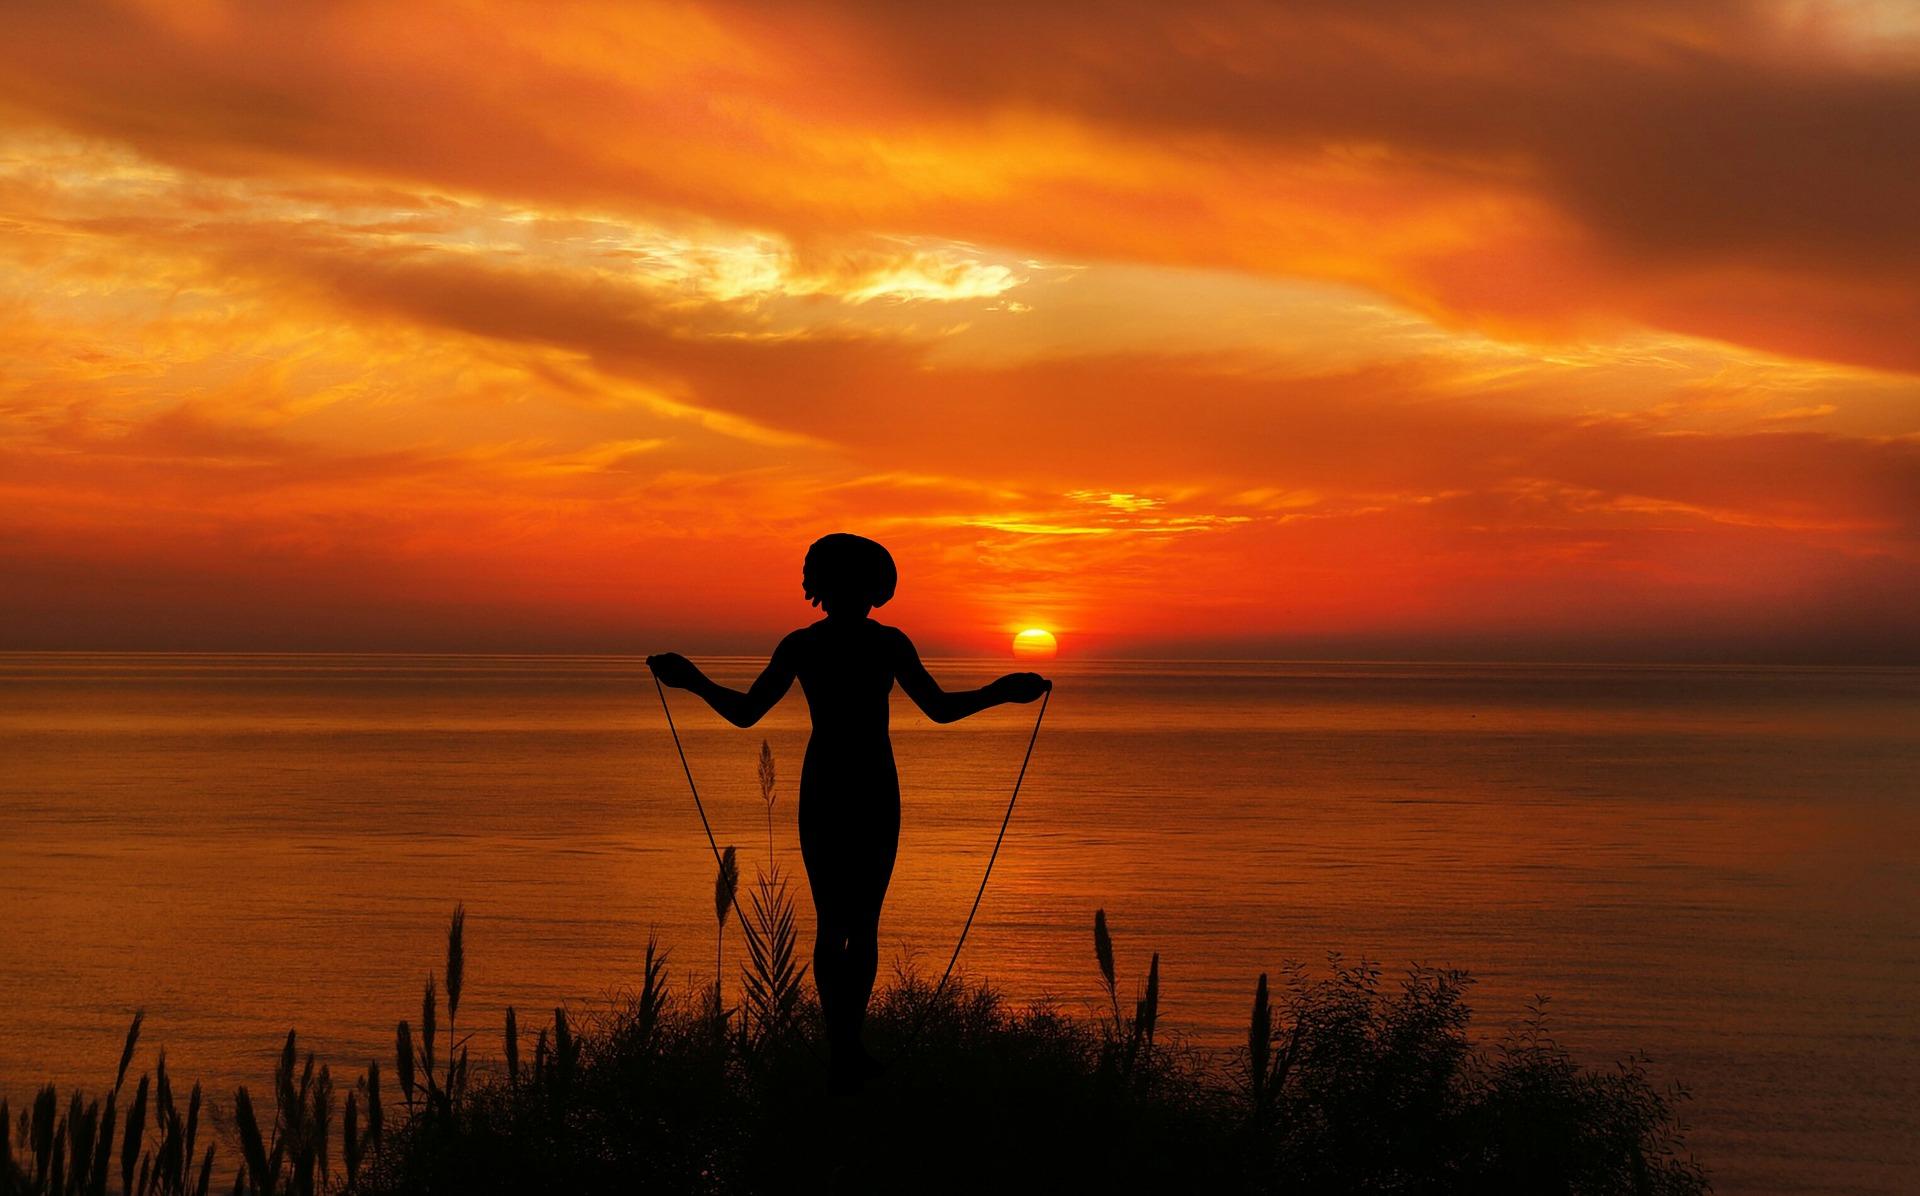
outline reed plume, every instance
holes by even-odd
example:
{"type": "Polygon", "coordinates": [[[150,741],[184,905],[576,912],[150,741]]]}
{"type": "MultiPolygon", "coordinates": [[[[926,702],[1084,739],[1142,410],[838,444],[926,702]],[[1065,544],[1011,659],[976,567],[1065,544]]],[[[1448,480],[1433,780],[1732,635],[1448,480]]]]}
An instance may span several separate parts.
{"type": "Polygon", "coordinates": [[[1134,1072],[1143,1047],[1150,1058],[1157,1022],[1159,995],[1159,956],[1156,951],[1152,957],[1145,992],[1135,1003],[1135,1013],[1129,1037],[1124,1070],[1131,1076],[1134,1072]]]}
{"type": "Polygon", "coordinates": [[[757,869],[755,884],[749,891],[751,917],[743,917],[741,923],[748,954],[748,965],[742,969],[744,1018],[741,1032],[755,1034],[762,1040],[781,1038],[791,1029],[803,994],[802,984],[809,966],[799,960],[795,905],[774,854],[773,814],[777,799],[775,760],[769,744],[763,739],[759,754],[757,775],[767,823],[768,853],[766,866],[757,869]]]}
{"type": "Polygon", "coordinates": [[[774,758],[768,742],[763,739],[758,760],[757,777],[766,814],[768,837],[768,859],[770,864],[774,857],[773,840],[773,812],[776,800],[775,784],[776,778],[774,758]]]}
{"type": "Polygon", "coordinates": [[[650,1043],[659,1026],[661,1017],[666,1007],[666,952],[660,949],[656,935],[649,934],[643,966],[643,980],[641,993],[635,1007],[635,1019],[638,1036],[643,1043],[650,1043]]]}
{"type": "Polygon", "coordinates": [[[430,971],[423,993],[421,1027],[420,1034],[422,1051],[423,1073],[430,1097],[433,1093],[436,1081],[434,1077],[435,1063],[435,1047],[437,1007],[435,978],[430,971]]]}
{"type": "Polygon", "coordinates": [[[31,1126],[28,1138],[35,1161],[35,1180],[37,1186],[46,1176],[53,1147],[57,1098],[56,1089],[50,1083],[37,1092],[32,1111],[31,1126]]]}
{"type": "Polygon", "coordinates": [[[144,1009],[135,1012],[125,1038],[122,1055],[118,1067],[114,1087],[116,1094],[121,1087],[134,1053],[144,1018],[144,1009]]]}
{"type": "Polygon", "coordinates": [[[272,1178],[265,1141],[259,1128],[257,1117],[248,1087],[242,1085],[235,1090],[234,1115],[235,1125],[240,1137],[243,1155],[246,1165],[245,1173],[255,1185],[264,1190],[270,1190],[272,1178]]]}
{"type": "Polygon", "coordinates": [[[448,1007],[448,1033],[452,1036],[462,990],[464,969],[464,928],[465,916],[464,903],[456,904],[452,917],[449,930],[445,969],[446,995],[448,1007]]]}
{"type": "Polygon", "coordinates": [[[400,1082],[406,1103],[411,1107],[413,1102],[415,1085],[413,1040],[409,1023],[404,1018],[398,1022],[396,1038],[396,1059],[400,1082]]]}
{"type": "Polygon", "coordinates": [[[1116,1038],[1124,1031],[1117,996],[1117,984],[1113,946],[1104,909],[1096,909],[1094,925],[1094,939],[1096,958],[1111,1005],[1114,1031],[1116,1038]]]}
{"type": "Polygon", "coordinates": [[[716,972],[714,995],[716,1011],[721,1007],[724,935],[728,913],[733,909],[739,882],[739,874],[736,849],[730,844],[723,852],[716,875],[714,897],[717,924],[716,939],[716,972]]]}
{"type": "Polygon", "coordinates": [[[200,1110],[202,1102],[202,1089],[200,1084],[196,1083],[190,1093],[189,1108],[186,1125],[183,1158],[190,1163],[196,1142],[200,1110]]]}
{"type": "Polygon", "coordinates": [[[504,1044],[507,1070],[510,1086],[517,1085],[519,1076],[519,1050],[516,1014],[514,1006],[508,1005],[505,1016],[504,1044]]]}
{"type": "Polygon", "coordinates": [[[380,1139],[383,1128],[383,1115],[379,1063],[376,1059],[369,1061],[369,1067],[364,1080],[367,1099],[367,1130],[370,1141],[380,1139]]]}
{"type": "Polygon", "coordinates": [[[83,1160],[90,1159],[91,1127],[88,1123],[88,1117],[80,1092],[76,1091],[70,1094],[68,1112],[64,1120],[64,1131],[67,1148],[67,1170],[75,1185],[83,1185],[87,1179],[83,1160]]]}

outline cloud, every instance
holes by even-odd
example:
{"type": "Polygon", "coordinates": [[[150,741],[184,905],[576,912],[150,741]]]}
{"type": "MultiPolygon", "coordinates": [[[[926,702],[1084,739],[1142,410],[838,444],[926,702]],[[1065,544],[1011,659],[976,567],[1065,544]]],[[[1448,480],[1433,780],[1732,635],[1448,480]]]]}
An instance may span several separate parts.
{"type": "Polygon", "coordinates": [[[791,621],[797,546],[839,527],[887,537],[910,579],[892,612],[940,646],[996,650],[1002,626],[1043,624],[1112,651],[1429,645],[1569,653],[1920,652],[1906,609],[1920,586],[1920,443],[1913,424],[1914,228],[1895,216],[1915,184],[1887,163],[1910,147],[1911,52],[1834,10],[1730,4],[1531,6],[1141,6],[1119,20],[1084,7],[560,8],[536,23],[463,5],[22,7],[0,65],[0,559],[0,618],[20,643],[100,644],[140,626],[167,643],[626,646],[644,628],[729,647],[791,621]]]}
{"type": "MultiPolygon", "coordinates": [[[[1096,5],[552,6],[526,18],[466,4],[257,6],[22,6],[0,60],[0,104],[203,172],[289,179],[330,174],[584,210],[693,214],[810,237],[881,231],[1014,245],[1045,255],[1238,268],[1356,282],[1457,326],[1534,339],[1645,324],[1818,357],[1915,370],[1920,234],[1907,214],[1920,206],[1920,52],[1862,7],[1709,0],[1544,6],[1489,0],[1447,5],[1319,0],[1303,4],[1096,5]]],[[[885,294],[983,293],[1008,281],[1004,266],[920,270],[885,294]]]]}

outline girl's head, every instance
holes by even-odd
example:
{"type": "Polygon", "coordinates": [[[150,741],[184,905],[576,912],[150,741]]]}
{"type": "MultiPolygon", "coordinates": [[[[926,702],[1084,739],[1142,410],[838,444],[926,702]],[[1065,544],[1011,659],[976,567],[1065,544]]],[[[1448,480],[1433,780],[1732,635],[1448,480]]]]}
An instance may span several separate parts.
{"type": "Polygon", "coordinates": [[[881,606],[892,597],[897,583],[897,571],[892,557],[884,547],[871,539],[846,533],[834,533],[818,539],[809,548],[803,568],[803,589],[810,602],[832,613],[837,609],[849,612],[881,606]]]}

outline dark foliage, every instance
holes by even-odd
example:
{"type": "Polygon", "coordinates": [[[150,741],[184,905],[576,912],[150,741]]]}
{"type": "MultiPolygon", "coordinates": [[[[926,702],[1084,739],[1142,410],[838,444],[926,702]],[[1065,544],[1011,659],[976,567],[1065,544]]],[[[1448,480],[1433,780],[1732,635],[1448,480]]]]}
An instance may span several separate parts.
{"type": "MultiPolygon", "coordinates": [[[[786,1019],[732,1018],[715,1008],[705,985],[670,994],[664,956],[650,943],[637,991],[587,1023],[561,1009],[539,1030],[531,1067],[522,1064],[516,1015],[509,1014],[500,1064],[468,1066],[467,1037],[451,1038],[465,952],[456,915],[446,975],[448,1049],[437,1068],[430,1053],[438,999],[429,985],[419,1041],[400,1024],[401,1100],[384,1104],[377,1062],[355,1082],[338,1119],[330,1074],[286,1040],[269,1108],[236,1091],[234,1192],[485,1193],[888,1191],[1288,1192],[1681,1194],[1707,1190],[1702,1172],[1682,1151],[1671,1103],[1633,1059],[1604,1072],[1580,1069],[1548,1034],[1538,1008],[1508,1039],[1489,1049],[1471,1042],[1464,974],[1417,968],[1390,984],[1368,964],[1258,978],[1245,1045],[1224,1058],[1191,1049],[1158,1026],[1158,956],[1126,1017],[1104,916],[1096,951],[1111,1017],[1073,1018],[1048,1005],[1012,1006],[984,985],[932,986],[907,973],[876,997],[867,1037],[892,1068],[858,1093],[829,1085],[816,1006],[800,1000],[786,1019]]],[[[106,1192],[115,1179],[134,1193],[206,1194],[214,1153],[195,1146],[200,1094],[178,1109],[161,1060],[151,1090],[144,1075],[124,1101],[125,1069],[103,1103],[71,1099],[63,1115],[52,1088],[12,1115],[0,1104],[0,1195],[106,1192]],[[115,1102],[128,1109],[116,1141],[115,1102]]]]}

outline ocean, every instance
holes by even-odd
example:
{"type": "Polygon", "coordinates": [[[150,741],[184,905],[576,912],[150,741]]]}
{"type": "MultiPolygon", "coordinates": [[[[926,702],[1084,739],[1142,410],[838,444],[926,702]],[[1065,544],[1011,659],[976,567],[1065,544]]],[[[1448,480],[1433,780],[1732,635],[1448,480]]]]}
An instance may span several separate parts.
{"type": "MultiPolygon", "coordinates": [[[[1469,969],[1477,1034],[1493,1042],[1541,994],[1554,1035],[1592,1066],[1643,1053],[1656,1083],[1685,1086],[1689,1142],[1722,1192],[1910,1191],[1920,1141],[1920,669],[1058,660],[1046,723],[961,966],[1009,995],[1093,1010],[1102,1002],[1090,931],[1097,907],[1111,919],[1124,992],[1142,984],[1151,952],[1162,955],[1163,1023],[1205,1046],[1242,1042],[1256,977],[1295,962],[1324,970],[1328,957],[1469,969]]],[[[165,1045],[171,1071],[219,1093],[265,1081],[288,1028],[343,1072],[391,1055],[394,1022],[416,1014],[456,901],[468,908],[464,1030],[491,1055],[504,1007],[596,1009],[636,976],[650,934],[667,947],[676,984],[710,983],[714,966],[713,863],[645,666],[622,656],[0,654],[0,1093],[17,1101],[42,1082],[109,1084],[129,1015],[146,1009],[145,1049],[165,1045]]],[[[905,792],[902,849],[882,927],[884,962],[938,974],[967,915],[1038,706],[1005,706],[954,726],[932,726],[896,694],[894,740],[905,792]]],[[[722,844],[737,844],[747,878],[768,858],[768,818],[754,776],[763,738],[779,770],[771,850],[783,869],[799,869],[793,810],[807,715],[797,690],[759,728],[731,729],[684,692],[671,694],[689,761],[722,844]]],[[[948,688],[984,683],[1011,661],[930,661],[948,688]]],[[[701,660],[721,680],[748,680],[751,660],[701,660]]]]}

